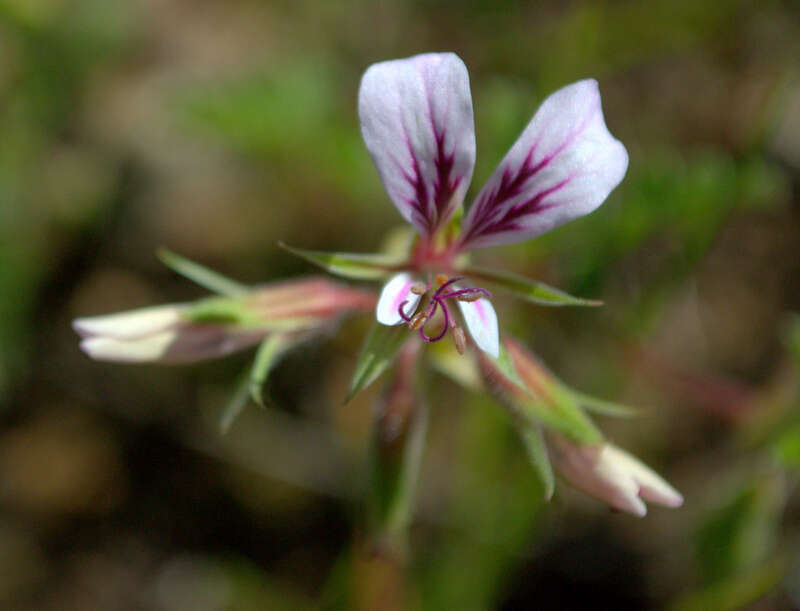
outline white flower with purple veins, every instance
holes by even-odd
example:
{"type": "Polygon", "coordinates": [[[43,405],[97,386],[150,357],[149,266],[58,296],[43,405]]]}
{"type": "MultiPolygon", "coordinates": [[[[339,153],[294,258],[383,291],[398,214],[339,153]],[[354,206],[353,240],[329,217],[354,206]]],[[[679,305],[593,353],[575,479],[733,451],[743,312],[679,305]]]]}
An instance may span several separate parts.
{"type": "Polygon", "coordinates": [[[468,278],[483,279],[534,300],[558,304],[582,302],[559,292],[515,276],[459,266],[464,254],[474,249],[526,240],[595,210],[621,181],[627,169],[628,157],[624,146],[609,133],[604,121],[597,82],[589,79],[573,83],[548,96],[461,219],[456,214],[461,207],[472,176],[475,159],[475,142],[472,105],[466,66],[455,54],[428,54],[371,65],[361,80],[358,107],[363,137],[388,194],[403,217],[417,229],[419,235],[405,269],[393,276],[384,286],[377,307],[377,321],[385,325],[409,324],[427,342],[439,341],[451,330],[458,349],[462,352],[465,338],[450,304],[457,303],[465,324],[477,347],[497,358],[499,350],[497,317],[487,289],[473,286],[468,278]],[[441,329],[429,333],[425,325],[441,311],[441,329]]]}

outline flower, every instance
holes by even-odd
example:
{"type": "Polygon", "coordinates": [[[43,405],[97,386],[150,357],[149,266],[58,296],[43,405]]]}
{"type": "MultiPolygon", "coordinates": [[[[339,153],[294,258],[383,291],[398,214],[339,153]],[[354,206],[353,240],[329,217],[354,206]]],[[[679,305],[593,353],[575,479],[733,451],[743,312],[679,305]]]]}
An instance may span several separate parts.
{"type": "Polygon", "coordinates": [[[627,169],[628,157],[624,146],[609,133],[604,121],[597,82],[589,78],[566,86],[547,98],[465,213],[459,229],[459,212],[471,179],[475,160],[475,142],[472,106],[467,69],[461,59],[453,53],[429,54],[374,64],[365,72],[360,86],[358,107],[363,138],[389,195],[402,217],[414,226],[419,236],[407,266],[384,285],[376,310],[377,322],[386,325],[406,324],[428,342],[441,340],[450,329],[459,351],[463,350],[464,336],[447,304],[455,300],[475,345],[496,358],[499,352],[498,325],[489,290],[472,286],[460,264],[464,254],[474,249],[526,240],[595,210],[622,179],[627,169]],[[442,329],[430,336],[425,325],[441,311],[442,329]]]}
{"type": "Polygon", "coordinates": [[[102,316],[76,319],[72,326],[83,337],[81,349],[96,360],[133,363],[152,362],[169,364],[193,362],[225,356],[257,344],[270,335],[280,334],[294,341],[322,329],[348,312],[369,310],[374,307],[375,296],[371,293],[351,288],[324,278],[307,278],[258,287],[236,297],[212,297],[192,303],[162,305],[102,316]]]}
{"type": "Polygon", "coordinates": [[[627,512],[639,517],[645,517],[647,510],[644,500],[670,507],[680,507],[683,503],[683,496],[655,472],[635,457],[610,443],[590,444],[580,444],[572,442],[559,435],[552,434],[550,446],[555,465],[562,475],[575,487],[621,511],[627,512]]]}

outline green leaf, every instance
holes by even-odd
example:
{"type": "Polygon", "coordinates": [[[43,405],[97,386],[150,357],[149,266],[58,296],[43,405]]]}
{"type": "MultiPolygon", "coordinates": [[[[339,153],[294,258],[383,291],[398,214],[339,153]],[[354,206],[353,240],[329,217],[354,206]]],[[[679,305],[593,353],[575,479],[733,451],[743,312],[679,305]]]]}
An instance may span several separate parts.
{"type": "Polygon", "coordinates": [[[211,291],[227,297],[242,296],[251,290],[248,287],[164,248],[157,250],[157,255],[163,264],[175,272],[211,291]]]}
{"type": "Polygon", "coordinates": [[[408,331],[405,325],[387,326],[376,322],[367,338],[355,368],[350,389],[344,403],[349,402],[357,393],[367,387],[384,372],[391,363],[400,347],[409,338],[408,331]]]}
{"type": "Polygon", "coordinates": [[[403,262],[394,257],[377,254],[360,254],[314,251],[293,248],[279,241],[280,247],[297,256],[324,269],[332,274],[352,279],[369,280],[375,280],[383,278],[403,268],[403,262]]]}
{"type": "Polygon", "coordinates": [[[291,344],[290,340],[284,336],[275,334],[268,337],[262,341],[257,352],[249,378],[249,386],[250,396],[259,406],[264,407],[264,403],[262,389],[271,370],[277,363],[286,350],[291,344]]]}
{"type": "Polygon", "coordinates": [[[606,416],[626,418],[640,415],[641,410],[628,406],[601,399],[569,389],[574,399],[586,410],[595,413],[606,416]]]}
{"type": "Polygon", "coordinates": [[[520,436],[530,461],[543,487],[545,500],[550,501],[553,495],[555,488],[555,482],[553,470],[548,455],[547,449],[542,436],[541,429],[537,426],[526,425],[521,423],[518,428],[520,436]]]}
{"type": "Polygon", "coordinates": [[[516,296],[531,302],[547,306],[602,306],[602,301],[579,298],[572,296],[560,290],[530,279],[512,272],[492,270],[475,267],[468,267],[460,270],[465,274],[474,279],[479,279],[511,293],[516,296]]]}

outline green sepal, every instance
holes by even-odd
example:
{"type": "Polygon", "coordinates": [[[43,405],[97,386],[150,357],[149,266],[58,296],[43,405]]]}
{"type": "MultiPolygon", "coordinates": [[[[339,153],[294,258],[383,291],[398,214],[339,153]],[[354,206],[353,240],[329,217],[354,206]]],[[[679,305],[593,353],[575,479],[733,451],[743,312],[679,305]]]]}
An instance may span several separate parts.
{"type": "Polygon", "coordinates": [[[322,268],[332,274],[351,279],[366,280],[376,280],[381,279],[403,268],[403,261],[391,256],[378,254],[362,254],[329,252],[305,250],[291,247],[279,241],[279,246],[289,252],[309,262],[322,268]]]}
{"type": "Polygon", "coordinates": [[[187,322],[201,324],[218,324],[251,327],[258,326],[261,321],[253,313],[240,299],[221,297],[210,297],[191,304],[181,315],[187,322]]]}
{"type": "Polygon", "coordinates": [[[548,401],[536,398],[531,395],[523,399],[518,399],[517,403],[524,414],[578,442],[584,444],[599,443],[603,438],[602,434],[592,421],[581,408],[579,403],[567,392],[559,388],[554,388],[548,401]]]}
{"type": "Polygon", "coordinates": [[[179,274],[214,293],[224,296],[231,297],[242,296],[250,290],[247,286],[237,282],[186,258],[172,252],[165,248],[157,250],[157,256],[161,262],[173,271],[179,274]]]}
{"type": "Polygon", "coordinates": [[[458,353],[452,342],[442,341],[429,344],[426,348],[425,353],[434,369],[457,384],[469,390],[476,391],[484,390],[483,382],[480,371],[475,359],[466,357],[458,353]]]}
{"type": "Polygon", "coordinates": [[[459,271],[473,279],[478,279],[486,282],[491,286],[499,288],[527,301],[546,306],[602,306],[602,301],[574,297],[565,292],[537,281],[532,280],[512,272],[493,270],[476,267],[467,267],[459,271]]]}
{"type": "Polygon", "coordinates": [[[581,408],[581,404],[571,391],[554,379],[547,389],[547,397],[537,397],[532,394],[520,377],[505,346],[501,344],[498,359],[492,359],[501,372],[505,376],[518,387],[520,392],[508,394],[508,399],[519,415],[535,423],[540,423],[582,444],[597,443],[603,440],[603,435],[581,408]]]}
{"type": "Polygon", "coordinates": [[[409,339],[408,329],[403,325],[388,326],[381,324],[376,321],[367,338],[360,354],[355,368],[350,387],[345,403],[349,402],[357,393],[367,387],[379,377],[392,362],[398,351],[405,341],[409,339]]]}
{"type": "Polygon", "coordinates": [[[280,335],[271,335],[262,341],[257,351],[249,379],[249,390],[251,398],[260,406],[265,407],[263,395],[263,387],[271,371],[283,355],[292,342],[287,337],[280,335]]]}
{"type": "Polygon", "coordinates": [[[248,403],[250,398],[249,389],[249,376],[244,374],[238,383],[235,391],[228,403],[219,416],[219,427],[221,435],[227,434],[235,420],[241,415],[248,403]]]}
{"type": "Polygon", "coordinates": [[[546,446],[539,426],[533,426],[520,423],[518,432],[532,466],[542,486],[545,501],[551,501],[555,488],[555,481],[553,469],[550,462],[546,446]]]}
{"type": "Polygon", "coordinates": [[[601,399],[572,390],[568,389],[576,401],[587,411],[601,415],[611,417],[628,418],[640,415],[642,410],[629,406],[601,399]]]}

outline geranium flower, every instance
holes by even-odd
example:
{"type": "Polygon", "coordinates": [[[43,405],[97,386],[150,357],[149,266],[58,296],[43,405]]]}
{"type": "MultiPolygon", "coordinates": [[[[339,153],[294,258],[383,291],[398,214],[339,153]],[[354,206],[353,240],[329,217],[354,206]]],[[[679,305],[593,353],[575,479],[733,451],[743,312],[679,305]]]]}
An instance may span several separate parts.
{"type": "MultiPolygon", "coordinates": [[[[570,84],[547,98],[474,200],[461,221],[459,213],[472,176],[475,159],[475,141],[472,106],[467,69],[459,57],[452,53],[428,54],[374,64],[366,71],[361,82],[358,107],[363,137],[385,187],[397,210],[418,231],[418,238],[406,266],[385,283],[376,310],[377,322],[386,325],[406,324],[428,342],[439,341],[451,330],[457,347],[463,352],[464,335],[450,307],[453,301],[457,302],[466,327],[479,348],[497,358],[499,345],[497,317],[487,289],[471,284],[476,275],[463,265],[464,254],[474,249],[526,240],[595,210],[622,179],[627,169],[628,157],[624,146],[609,133],[604,121],[597,81],[589,79],[570,84]],[[429,333],[427,324],[441,311],[441,329],[429,333]]],[[[508,277],[483,273],[478,277],[508,285],[508,277]]]]}

